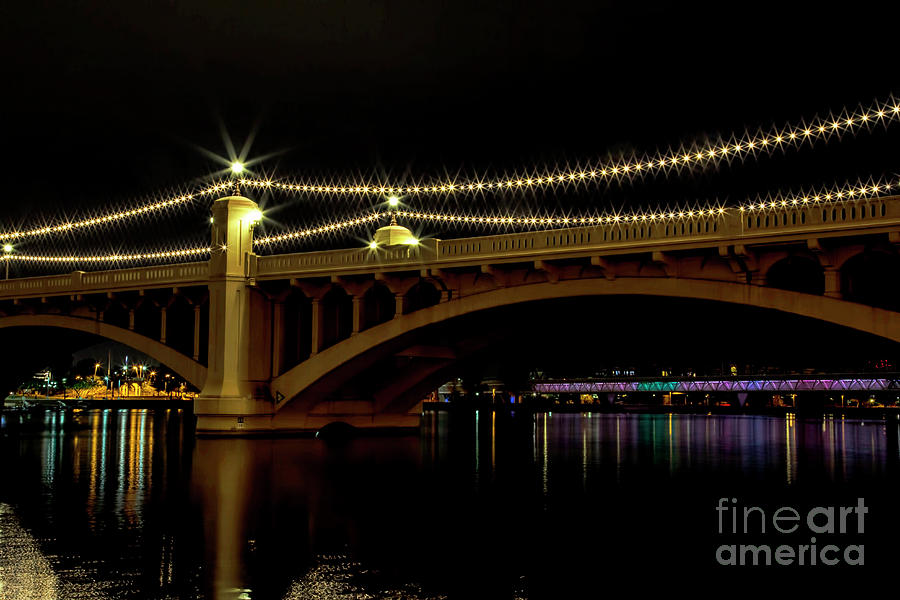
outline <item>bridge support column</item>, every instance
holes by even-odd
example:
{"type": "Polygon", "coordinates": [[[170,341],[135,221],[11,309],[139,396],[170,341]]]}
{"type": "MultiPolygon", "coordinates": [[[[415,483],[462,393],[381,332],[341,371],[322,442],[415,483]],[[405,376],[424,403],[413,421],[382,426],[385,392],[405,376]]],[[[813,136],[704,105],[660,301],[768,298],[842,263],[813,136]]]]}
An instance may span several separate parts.
{"type": "Polygon", "coordinates": [[[193,345],[193,358],[195,361],[199,360],[200,336],[200,323],[201,307],[198,305],[194,305],[194,327],[193,334],[194,332],[193,345]]]}
{"type": "Polygon", "coordinates": [[[271,372],[272,378],[276,377],[281,373],[282,363],[284,359],[285,341],[285,334],[284,330],[285,326],[285,306],[284,302],[275,302],[273,305],[272,353],[271,372]]]}
{"type": "Polygon", "coordinates": [[[167,309],[165,306],[161,308],[160,323],[160,342],[164,344],[166,343],[167,333],[167,309]]]}
{"type": "Polygon", "coordinates": [[[364,306],[362,297],[354,295],[352,298],[352,302],[353,320],[351,336],[357,335],[361,330],[363,323],[363,308],[364,306]]]}
{"type": "Polygon", "coordinates": [[[324,341],[324,313],[320,298],[313,298],[311,301],[311,346],[310,355],[313,356],[317,354],[323,349],[324,341]]]}
{"type": "Polygon", "coordinates": [[[840,285],[840,274],[839,270],[833,267],[826,267],[824,270],[824,295],[829,297],[838,298],[842,297],[840,285]]]}
{"type": "MultiPolygon", "coordinates": [[[[254,382],[249,381],[250,342],[251,338],[250,291],[247,285],[252,257],[252,227],[259,214],[256,203],[244,197],[227,197],[215,201],[213,208],[212,254],[209,263],[210,272],[209,295],[209,345],[207,378],[203,389],[194,404],[198,433],[240,434],[270,429],[273,406],[265,394],[256,394],[254,382]]],[[[199,307],[195,307],[195,341],[199,333],[199,307]]]]}

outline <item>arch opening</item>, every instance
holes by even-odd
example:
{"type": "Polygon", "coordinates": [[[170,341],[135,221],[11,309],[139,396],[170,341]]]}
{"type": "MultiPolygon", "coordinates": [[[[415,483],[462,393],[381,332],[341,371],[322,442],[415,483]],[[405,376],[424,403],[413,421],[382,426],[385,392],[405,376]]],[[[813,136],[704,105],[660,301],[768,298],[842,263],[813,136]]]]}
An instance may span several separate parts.
{"type": "Polygon", "coordinates": [[[366,329],[393,319],[395,314],[396,304],[394,294],[383,284],[376,282],[365,294],[363,300],[365,306],[364,329],[366,329]]]}
{"type": "Polygon", "coordinates": [[[771,287],[815,295],[823,295],[825,286],[824,271],[816,260],[803,256],[790,256],[775,263],[771,266],[766,275],[766,284],[771,287]]]}
{"type": "Polygon", "coordinates": [[[408,312],[413,312],[436,305],[440,302],[441,295],[437,288],[431,283],[427,281],[420,281],[409,290],[407,294],[407,308],[408,312]]]}
{"type": "MultiPolygon", "coordinates": [[[[790,357],[800,355],[798,344],[807,342],[826,329],[822,324],[829,323],[841,331],[853,331],[881,342],[900,343],[900,315],[823,296],[800,295],[793,291],[732,283],[692,280],[621,278],[612,282],[590,279],[531,284],[476,294],[427,308],[416,314],[405,315],[355,336],[340,348],[329,349],[273,381],[273,388],[286,398],[277,410],[294,405],[294,412],[331,395],[335,389],[384,358],[401,356],[405,347],[420,345],[432,348],[423,355],[415,354],[408,357],[412,362],[437,364],[441,360],[459,360],[458,348],[446,356],[436,351],[435,328],[450,327],[456,329],[460,318],[523,311],[514,322],[521,329],[532,333],[552,328],[547,322],[557,315],[543,309],[537,311],[538,302],[585,298],[593,309],[581,316],[563,309],[558,311],[563,320],[557,329],[564,334],[555,348],[564,350],[588,338],[590,345],[582,346],[589,355],[593,348],[614,347],[623,339],[650,341],[680,349],[685,339],[701,339],[707,325],[742,344],[747,335],[764,332],[771,348],[785,349],[790,357]],[[675,311],[670,312],[660,307],[671,300],[701,303],[737,311],[756,310],[769,315],[769,319],[752,322],[730,315],[717,320],[705,312],[693,320],[675,311]],[[590,332],[585,327],[594,323],[611,325],[647,323],[654,336],[632,329],[615,335],[613,329],[590,332]],[[811,337],[796,336],[797,328],[790,324],[778,325],[778,318],[784,315],[814,323],[811,337]],[[646,314],[624,315],[615,298],[637,299],[647,307],[646,314]],[[673,338],[672,328],[659,326],[668,318],[674,323],[696,322],[698,327],[680,328],[673,338]],[[793,343],[771,342],[772,334],[794,335],[793,343]]],[[[499,355],[535,342],[526,340],[493,349],[499,355]]],[[[500,318],[485,321],[483,333],[492,338],[500,318]]],[[[813,350],[841,347],[826,341],[814,346],[813,350]]],[[[640,303],[630,300],[623,306],[630,310],[640,303]]],[[[716,343],[703,342],[708,346],[719,352],[716,343]]]]}
{"type": "Polygon", "coordinates": [[[897,254],[873,250],[868,250],[848,260],[841,268],[841,289],[844,299],[894,311],[900,310],[900,258],[897,254]]]}
{"type": "Polygon", "coordinates": [[[7,341],[8,345],[19,349],[18,354],[48,352],[70,356],[78,350],[71,349],[77,346],[82,347],[104,340],[115,342],[131,348],[153,359],[179,375],[192,386],[201,390],[206,378],[206,367],[175,349],[138,333],[99,321],[63,315],[45,315],[10,315],[0,318],[0,332],[7,341]],[[30,330],[37,331],[39,335],[27,336],[21,334],[30,330]]]}
{"type": "Polygon", "coordinates": [[[353,321],[353,314],[352,298],[341,286],[334,286],[325,294],[321,302],[323,314],[322,318],[323,334],[323,347],[326,348],[350,337],[353,321]]]}

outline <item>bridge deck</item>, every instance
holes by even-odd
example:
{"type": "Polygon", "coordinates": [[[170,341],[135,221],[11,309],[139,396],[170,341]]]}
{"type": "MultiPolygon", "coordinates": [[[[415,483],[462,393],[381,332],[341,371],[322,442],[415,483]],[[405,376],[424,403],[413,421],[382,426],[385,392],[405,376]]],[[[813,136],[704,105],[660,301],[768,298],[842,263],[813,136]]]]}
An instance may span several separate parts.
{"type": "MultiPolygon", "coordinates": [[[[366,248],[256,256],[251,262],[250,275],[253,279],[305,278],[438,268],[464,267],[488,263],[509,263],[543,259],[563,259],[714,248],[737,244],[750,245],[792,244],[810,239],[885,234],[896,236],[900,223],[900,196],[892,196],[828,204],[789,204],[753,210],[728,209],[724,212],[678,213],[673,217],[644,216],[592,224],[573,219],[572,227],[448,240],[425,239],[418,246],[371,250],[366,248]]],[[[208,262],[196,262],[94,272],[75,271],[69,274],[0,281],[0,299],[31,298],[111,291],[134,290],[175,286],[205,285],[208,281],[208,262]]]]}

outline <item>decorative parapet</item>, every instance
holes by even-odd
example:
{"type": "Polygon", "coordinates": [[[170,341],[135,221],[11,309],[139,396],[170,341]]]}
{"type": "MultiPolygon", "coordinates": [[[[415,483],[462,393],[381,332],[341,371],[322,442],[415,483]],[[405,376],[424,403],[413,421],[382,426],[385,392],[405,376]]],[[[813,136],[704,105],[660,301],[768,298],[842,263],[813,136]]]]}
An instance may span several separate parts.
{"type": "Polygon", "coordinates": [[[0,298],[22,298],[54,295],[75,294],[172,286],[205,285],[209,277],[208,262],[197,262],[174,265],[163,265],[108,271],[88,272],[76,271],[69,274],[6,280],[0,282],[0,298]]]}

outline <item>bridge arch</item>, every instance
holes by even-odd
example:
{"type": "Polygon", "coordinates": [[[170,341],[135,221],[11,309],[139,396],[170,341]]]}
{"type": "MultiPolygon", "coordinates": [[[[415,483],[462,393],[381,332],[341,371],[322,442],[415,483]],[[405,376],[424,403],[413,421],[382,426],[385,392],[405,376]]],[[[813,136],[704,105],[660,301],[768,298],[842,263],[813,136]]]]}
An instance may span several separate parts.
{"type": "Polygon", "coordinates": [[[619,295],[651,296],[703,300],[763,308],[828,322],[900,343],[900,313],[830,297],[813,295],[789,290],[727,282],[678,278],[617,278],[611,281],[597,278],[534,283],[505,288],[499,288],[431,306],[399,317],[366,330],[334,347],[328,348],[272,380],[272,394],[284,397],[276,408],[281,410],[303,393],[306,397],[298,404],[306,409],[325,398],[351,376],[375,363],[379,349],[389,346],[391,342],[424,327],[469,314],[495,308],[529,302],[575,297],[619,295]]]}
{"type": "Polygon", "coordinates": [[[22,315],[0,317],[0,329],[18,327],[43,327],[73,330],[92,334],[127,345],[157,360],[177,373],[196,388],[202,389],[206,379],[207,368],[176,350],[136,332],[96,320],[62,315],[22,315]]]}

